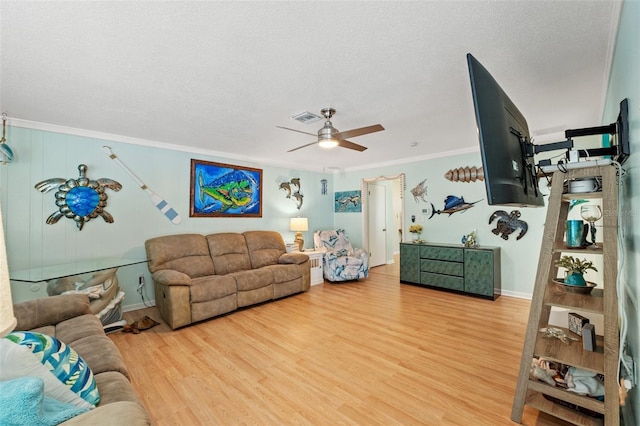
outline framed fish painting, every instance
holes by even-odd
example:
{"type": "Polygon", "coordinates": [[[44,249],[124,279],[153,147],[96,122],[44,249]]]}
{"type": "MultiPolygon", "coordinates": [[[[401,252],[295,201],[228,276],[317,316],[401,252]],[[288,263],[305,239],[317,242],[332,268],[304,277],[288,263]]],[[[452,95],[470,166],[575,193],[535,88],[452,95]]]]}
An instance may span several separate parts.
{"type": "Polygon", "coordinates": [[[361,190],[352,190],[354,191],[335,192],[334,210],[336,213],[340,212],[344,213],[349,212],[362,212],[361,194],[361,190]]]}
{"type": "Polygon", "coordinates": [[[262,217],[262,170],[259,169],[192,159],[191,164],[190,197],[190,217],[262,217]]]}

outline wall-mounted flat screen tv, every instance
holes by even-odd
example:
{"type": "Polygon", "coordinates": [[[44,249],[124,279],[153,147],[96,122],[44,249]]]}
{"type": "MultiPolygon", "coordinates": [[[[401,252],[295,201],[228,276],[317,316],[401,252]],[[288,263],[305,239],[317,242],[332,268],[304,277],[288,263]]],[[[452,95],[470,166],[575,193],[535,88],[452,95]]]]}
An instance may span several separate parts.
{"type": "Polygon", "coordinates": [[[525,207],[544,206],[543,197],[538,188],[533,157],[527,155],[527,144],[530,144],[530,135],[526,120],[522,114],[485,67],[470,54],[466,54],[468,64],[484,174],[488,204],[525,207]]]}

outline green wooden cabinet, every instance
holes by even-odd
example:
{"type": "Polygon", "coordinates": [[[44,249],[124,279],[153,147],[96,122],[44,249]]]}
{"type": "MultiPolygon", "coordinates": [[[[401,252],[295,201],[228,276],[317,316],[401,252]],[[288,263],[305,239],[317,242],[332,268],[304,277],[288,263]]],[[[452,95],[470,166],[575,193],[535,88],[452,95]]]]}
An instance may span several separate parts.
{"type": "Polygon", "coordinates": [[[416,284],[441,289],[450,290],[486,298],[495,299],[500,293],[501,288],[500,269],[500,249],[496,247],[484,247],[468,248],[454,245],[423,243],[419,244],[411,243],[401,243],[400,248],[400,281],[404,283],[416,284]]]}
{"type": "Polygon", "coordinates": [[[401,261],[400,274],[400,281],[403,282],[420,283],[420,254],[419,245],[401,244],[400,249],[400,257],[401,261]]]}

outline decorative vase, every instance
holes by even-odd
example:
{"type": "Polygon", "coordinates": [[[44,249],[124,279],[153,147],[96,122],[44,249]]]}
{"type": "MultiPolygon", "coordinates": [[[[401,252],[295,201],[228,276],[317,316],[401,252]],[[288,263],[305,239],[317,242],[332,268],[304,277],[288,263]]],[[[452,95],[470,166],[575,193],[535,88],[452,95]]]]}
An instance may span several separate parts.
{"type": "MultiPolygon", "coordinates": [[[[569,248],[583,248],[586,246],[585,241],[586,243],[585,223],[581,220],[566,220],[566,246],[569,248]]],[[[587,228],[588,233],[588,224],[586,224],[587,228]]]]}
{"type": "Polygon", "coordinates": [[[564,283],[568,285],[581,286],[586,286],[587,284],[585,279],[584,278],[583,273],[577,272],[570,272],[565,276],[564,283]]]}
{"type": "Polygon", "coordinates": [[[415,232],[416,233],[412,233],[413,237],[413,242],[419,242],[420,240],[421,233],[415,232]]]}

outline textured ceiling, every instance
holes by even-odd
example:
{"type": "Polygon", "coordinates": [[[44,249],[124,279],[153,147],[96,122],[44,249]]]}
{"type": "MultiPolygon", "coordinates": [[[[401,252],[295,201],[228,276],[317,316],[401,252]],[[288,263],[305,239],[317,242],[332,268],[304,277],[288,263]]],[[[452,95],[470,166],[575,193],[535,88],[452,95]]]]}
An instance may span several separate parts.
{"type": "Polygon", "coordinates": [[[85,1],[0,1],[1,36],[0,109],[8,113],[11,124],[22,126],[61,126],[120,136],[120,140],[219,155],[234,159],[320,170],[331,168],[350,169],[386,164],[476,148],[478,144],[465,54],[470,52],[485,65],[524,114],[533,132],[599,125],[620,8],[618,1],[501,1],[351,2],[85,1]],[[314,146],[290,153],[286,150],[314,141],[313,137],[276,128],[276,124],[315,134],[323,123],[302,124],[288,118],[305,110],[318,114],[325,106],[335,107],[334,127],[343,130],[381,123],[387,130],[350,139],[369,148],[361,153],[341,148],[327,150],[314,146]]]}

